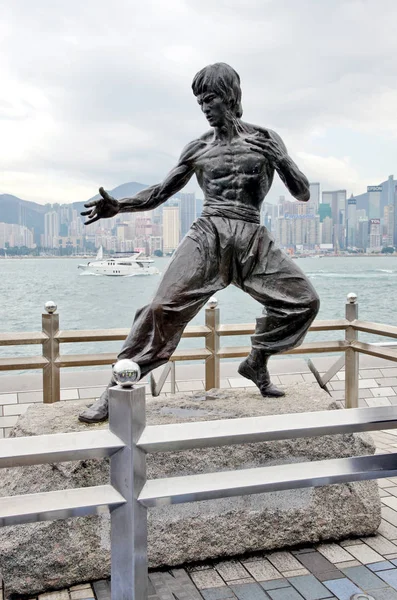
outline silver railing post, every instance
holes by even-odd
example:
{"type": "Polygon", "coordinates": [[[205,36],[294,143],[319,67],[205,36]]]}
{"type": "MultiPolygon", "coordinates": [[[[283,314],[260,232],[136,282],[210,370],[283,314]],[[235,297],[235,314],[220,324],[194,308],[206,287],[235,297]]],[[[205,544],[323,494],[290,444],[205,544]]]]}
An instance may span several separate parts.
{"type": "Polygon", "coordinates": [[[60,401],[60,370],[55,360],[59,357],[59,343],[55,336],[59,330],[59,314],[56,313],[57,306],[53,301],[48,301],[45,305],[46,313],[42,313],[42,331],[49,337],[43,344],[43,357],[47,359],[48,363],[43,369],[43,403],[52,403],[60,401]]]}
{"type": "Polygon", "coordinates": [[[171,393],[174,394],[176,393],[176,367],[175,362],[171,362],[171,393]]]}
{"type": "Polygon", "coordinates": [[[147,509],[136,500],[146,481],[146,454],[135,446],[145,427],[146,418],[145,409],[145,387],[141,386],[127,389],[116,386],[109,390],[109,429],[127,445],[111,457],[111,485],[126,499],[126,504],[111,510],[111,600],[147,600],[148,576],[147,541],[147,509]]]}
{"type": "MultiPolygon", "coordinates": [[[[359,371],[359,354],[352,348],[350,347],[345,350],[345,404],[346,408],[357,408],[359,404],[358,399],[359,371]]],[[[357,295],[354,293],[348,293],[345,312],[346,320],[353,322],[358,318],[358,310],[357,295]]],[[[347,343],[349,343],[357,340],[358,336],[357,331],[352,327],[347,327],[345,334],[345,339],[347,343]]]]}
{"type": "Polygon", "coordinates": [[[208,301],[205,313],[205,325],[211,329],[211,333],[206,335],[206,349],[211,352],[211,356],[206,359],[205,366],[205,389],[208,390],[220,387],[220,361],[218,353],[220,345],[218,329],[220,322],[220,311],[217,307],[218,303],[217,298],[213,297],[208,301]]]}

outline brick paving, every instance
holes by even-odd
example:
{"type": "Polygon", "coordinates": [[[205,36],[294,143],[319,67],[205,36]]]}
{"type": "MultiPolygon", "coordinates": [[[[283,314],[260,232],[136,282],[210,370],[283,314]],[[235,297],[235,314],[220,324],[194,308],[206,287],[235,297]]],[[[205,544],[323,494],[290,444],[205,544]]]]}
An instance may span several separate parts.
{"type": "MultiPolygon", "coordinates": [[[[274,552],[186,566],[182,568],[151,572],[149,576],[149,600],[349,600],[356,594],[366,593],[375,600],[397,600],[397,478],[378,480],[382,504],[382,523],[376,536],[274,552]]],[[[364,361],[360,373],[360,406],[375,406],[397,404],[397,368],[387,361],[373,359],[364,361]]],[[[43,594],[28,600],[110,600],[110,581],[88,582],[65,590],[43,594]]],[[[274,382],[280,385],[294,381],[315,381],[303,359],[273,360],[272,370],[274,382]]],[[[10,390],[0,396],[0,408],[14,407],[39,401],[40,393],[26,391],[10,390]]],[[[397,452],[397,430],[375,432],[372,435],[379,453],[397,452]]],[[[222,387],[247,387],[247,381],[239,377],[234,363],[225,363],[222,375],[222,387]]],[[[63,399],[89,398],[97,395],[104,386],[81,387],[77,386],[63,389],[63,399]]],[[[177,385],[186,392],[201,389],[203,379],[195,366],[195,371],[189,368],[185,371],[192,379],[180,379],[177,385]]],[[[340,371],[327,386],[331,395],[342,407],[344,398],[344,372],[340,371]]],[[[323,374],[336,358],[320,357],[316,366],[323,374]]],[[[16,419],[18,414],[9,408],[0,416],[16,419]]],[[[163,393],[169,395],[169,383],[163,393]]],[[[8,427],[3,423],[4,432],[6,436],[8,427]]]]}

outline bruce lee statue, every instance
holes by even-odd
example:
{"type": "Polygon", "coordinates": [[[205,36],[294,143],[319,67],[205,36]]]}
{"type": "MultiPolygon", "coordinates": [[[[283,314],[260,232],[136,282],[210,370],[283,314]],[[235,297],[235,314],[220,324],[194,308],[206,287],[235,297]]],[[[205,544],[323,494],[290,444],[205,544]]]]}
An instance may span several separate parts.
{"type": "MultiPolygon", "coordinates": [[[[160,184],[149,187],[132,197],[118,201],[100,187],[101,199],[86,203],[86,225],[124,212],[147,211],[156,208],[183,188],[195,173],[204,195],[203,211],[177,248],[152,301],[136,312],[134,323],[118,357],[131,359],[139,365],[142,377],[168,361],[178,345],[184,328],[216,292],[232,284],[248,293],[263,306],[263,316],[258,317],[250,354],[239,366],[238,373],[255,383],[263,397],[281,397],[285,393],[272,384],[267,365],[270,356],[300,345],[319,308],[318,295],[299,267],[279,248],[266,228],[260,224],[261,205],[271,186],[275,170],[290,192],[298,201],[307,202],[310,197],[308,181],[290,157],[280,136],[272,130],[241,121],[242,113],[240,79],[235,70],[225,63],[217,63],[203,68],[194,78],[192,85],[194,95],[211,128],[184,148],[177,164],[160,184]]],[[[91,423],[105,420],[108,415],[108,388],[116,384],[111,380],[106,390],[96,402],[78,416],[81,421],[91,423]]]]}

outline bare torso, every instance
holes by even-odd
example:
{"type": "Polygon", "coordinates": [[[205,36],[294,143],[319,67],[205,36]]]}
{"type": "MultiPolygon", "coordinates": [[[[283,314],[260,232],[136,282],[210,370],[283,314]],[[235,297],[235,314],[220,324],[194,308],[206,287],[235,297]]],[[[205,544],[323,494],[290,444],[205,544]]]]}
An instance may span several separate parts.
{"type": "Polygon", "coordinates": [[[273,180],[274,168],[262,153],[254,151],[250,145],[249,138],[261,132],[257,128],[244,124],[244,131],[238,134],[230,141],[222,141],[216,138],[213,131],[207,133],[196,143],[198,144],[194,159],[194,169],[200,186],[204,193],[205,199],[205,205],[210,206],[225,202],[235,204],[239,204],[259,210],[262,202],[269,190],[273,180]]]}

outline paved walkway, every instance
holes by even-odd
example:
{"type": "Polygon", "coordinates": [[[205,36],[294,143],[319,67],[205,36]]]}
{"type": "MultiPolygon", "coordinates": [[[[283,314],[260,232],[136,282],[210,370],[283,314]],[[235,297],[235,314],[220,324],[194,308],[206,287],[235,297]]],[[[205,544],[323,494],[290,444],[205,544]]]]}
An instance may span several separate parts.
{"type": "MultiPolygon", "coordinates": [[[[43,401],[41,374],[16,375],[0,376],[0,438],[7,436],[21,414],[26,411],[31,404],[43,401]]],[[[359,399],[361,406],[377,406],[397,404],[397,363],[372,357],[360,355],[360,366],[359,399]]],[[[105,388],[110,376],[110,369],[88,370],[71,372],[66,369],[61,370],[61,400],[92,399],[99,396],[105,388]]],[[[314,383],[315,379],[304,359],[300,358],[275,358],[270,361],[270,370],[273,382],[278,385],[305,381],[314,383]]],[[[176,364],[176,390],[182,392],[191,392],[205,389],[204,380],[204,364],[186,365],[176,364]]],[[[221,361],[221,388],[237,388],[254,386],[253,383],[241,377],[237,372],[238,362],[232,361],[221,361]]],[[[327,387],[333,398],[343,404],[344,396],[344,369],[331,380],[327,387]]],[[[319,356],[311,359],[321,375],[337,360],[337,356],[319,356]]],[[[169,377],[161,392],[167,396],[172,391],[169,377]]],[[[162,369],[154,372],[158,381],[162,369]]],[[[150,393],[148,385],[146,393],[150,393]]]]}
{"type": "MultiPolygon", "coordinates": [[[[283,551],[202,564],[166,571],[150,572],[149,600],[318,600],[329,599],[350,600],[355,594],[366,593],[375,600],[397,600],[397,478],[378,481],[382,500],[382,522],[377,536],[283,551]]],[[[386,404],[397,404],[397,367],[387,361],[361,356],[360,369],[360,406],[378,406],[386,404]]],[[[99,394],[107,379],[108,372],[95,371],[84,375],[84,383],[91,385],[82,386],[82,375],[69,373],[62,383],[64,399],[91,398],[99,394]]],[[[85,583],[67,590],[39,595],[39,600],[110,600],[110,585],[108,581],[85,583]]],[[[11,383],[11,379],[3,378],[0,399],[1,407],[27,405],[41,400],[39,391],[32,391],[33,379],[11,383]],[[14,398],[12,402],[1,404],[5,396],[14,398]]],[[[273,380],[280,384],[296,381],[315,381],[303,359],[273,360],[272,366],[273,380]]],[[[188,392],[204,389],[202,373],[197,366],[177,366],[178,390],[188,392]]],[[[378,452],[397,452],[397,430],[375,432],[373,436],[378,452]]],[[[222,387],[248,387],[247,381],[237,376],[237,363],[223,363],[222,368],[222,387]]],[[[344,375],[343,370],[334,378],[329,386],[332,396],[343,405],[344,375]]],[[[313,361],[322,373],[336,360],[332,357],[322,357],[313,361]]],[[[163,393],[168,394],[170,389],[168,382],[163,393]]]]}

